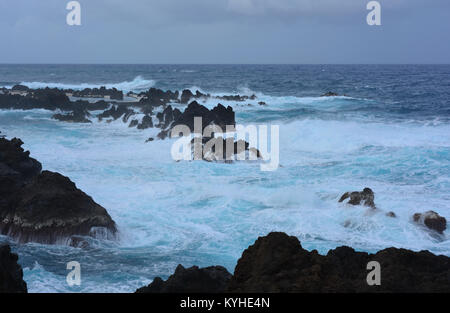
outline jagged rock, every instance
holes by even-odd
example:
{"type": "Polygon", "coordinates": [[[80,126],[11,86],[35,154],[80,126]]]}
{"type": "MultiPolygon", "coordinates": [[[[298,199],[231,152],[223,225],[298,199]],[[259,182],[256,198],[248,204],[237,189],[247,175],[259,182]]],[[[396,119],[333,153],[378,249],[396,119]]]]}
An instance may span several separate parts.
{"type": "Polygon", "coordinates": [[[231,278],[231,274],[223,267],[219,266],[214,266],[203,268],[199,268],[195,266],[186,269],[182,265],[178,265],[174,274],[169,277],[165,282],[160,277],[156,277],[151,284],[146,287],[141,288],[136,291],[138,293],[219,293],[224,292],[231,278]]]}
{"type": "Polygon", "coordinates": [[[350,204],[355,205],[362,205],[360,204],[370,207],[374,209],[376,208],[374,202],[374,195],[373,191],[369,188],[363,188],[365,189],[361,192],[347,192],[343,194],[339,200],[339,202],[343,202],[345,199],[349,198],[351,199],[347,202],[350,204]]]}
{"type": "Polygon", "coordinates": [[[406,249],[388,248],[373,254],[362,252],[357,252],[352,248],[344,246],[331,250],[325,255],[321,255],[315,250],[310,252],[303,249],[297,237],[289,236],[284,233],[274,232],[264,237],[260,237],[244,251],[230,280],[226,270],[217,266],[204,269],[199,269],[195,267],[188,269],[179,266],[174,273],[166,282],[157,277],[149,286],[138,289],[137,292],[165,292],[170,293],[180,292],[184,293],[195,292],[268,293],[291,292],[331,293],[404,292],[422,293],[433,292],[446,293],[450,292],[450,258],[446,256],[437,256],[427,251],[414,252],[406,249]],[[373,268],[368,269],[368,264],[373,261],[380,263],[381,284],[369,285],[367,281],[368,275],[373,268]]]}
{"type": "Polygon", "coordinates": [[[148,115],[145,115],[142,120],[140,124],[137,125],[137,128],[140,129],[145,129],[153,127],[152,117],[148,115]]]}
{"type": "Polygon", "coordinates": [[[169,130],[164,130],[160,131],[157,135],[157,139],[158,138],[162,140],[168,137],[169,135],[169,130]]]}
{"type": "Polygon", "coordinates": [[[0,234],[9,236],[20,242],[66,243],[67,239],[73,235],[90,235],[95,236],[103,230],[112,239],[116,232],[116,225],[104,208],[93,201],[93,199],[77,188],[70,179],[57,173],[46,171],[41,172],[41,163],[29,157],[29,151],[25,152],[20,146],[24,143],[19,139],[8,140],[3,138],[0,141],[0,234]]]}
{"type": "Polygon", "coordinates": [[[45,88],[43,89],[29,90],[25,96],[21,95],[4,94],[0,94],[0,109],[20,109],[24,110],[37,109],[42,109],[53,110],[60,109],[64,111],[69,111],[74,108],[71,102],[65,93],[60,90],[56,89],[45,88]]]}
{"type": "Polygon", "coordinates": [[[232,95],[218,96],[215,98],[220,99],[227,101],[235,101],[240,102],[248,100],[254,100],[256,99],[256,95],[252,94],[254,95],[248,96],[232,95]]]}
{"type": "Polygon", "coordinates": [[[76,109],[70,113],[66,114],[56,114],[51,117],[60,121],[68,122],[81,123],[91,123],[91,121],[86,117],[90,117],[90,113],[86,110],[82,108],[78,108],[76,109]]]}
{"type": "Polygon", "coordinates": [[[437,256],[427,251],[415,252],[409,250],[392,248],[385,249],[373,254],[358,252],[349,247],[340,247],[329,251],[326,256],[319,255],[316,250],[309,252],[303,248],[297,238],[281,233],[271,233],[266,236],[258,238],[254,244],[244,251],[236,266],[234,274],[227,290],[231,292],[373,292],[450,292],[450,258],[445,256],[437,256]],[[368,273],[367,264],[371,261],[376,261],[380,263],[381,269],[381,285],[369,286],[366,281],[368,273]]]}
{"type": "Polygon", "coordinates": [[[261,101],[257,103],[260,105],[264,105],[263,106],[267,105],[265,102],[261,101]]]}
{"type": "Polygon", "coordinates": [[[188,106],[182,114],[176,119],[172,125],[172,127],[179,125],[185,125],[189,127],[194,132],[194,117],[202,117],[202,127],[204,128],[210,124],[214,124],[222,128],[223,131],[226,131],[226,125],[235,126],[235,113],[229,105],[226,109],[223,105],[219,104],[211,110],[207,109],[205,106],[198,104],[195,100],[188,105],[188,106]]]}
{"type": "Polygon", "coordinates": [[[194,97],[193,93],[190,90],[186,89],[182,91],[181,97],[181,101],[179,101],[183,104],[187,104],[188,103],[190,99],[194,97]]]}
{"type": "Polygon", "coordinates": [[[123,92],[118,90],[115,88],[108,89],[104,86],[103,86],[99,88],[86,88],[82,90],[74,90],[76,91],[71,90],[72,96],[77,97],[88,97],[99,98],[107,96],[112,100],[123,100],[123,92]]]}
{"type": "Polygon", "coordinates": [[[98,115],[97,116],[100,121],[105,118],[107,118],[111,117],[115,120],[125,115],[126,116],[130,116],[130,115],[135,113],[133,110],[123,105],[117,105],[119,106],[114,106],[98,115]]]}
{"type": "Polygon", "coordinates": [[[445,218],[441,216],[437,213],[433,211],[428,211],[424,213],[414,213],[413,218],[414,222],[419,223],[424,225],[430,229],[437,231],[439,233],[443,233],[445,230],[447,226],[447,222],[445,218]]]}
{"type": "Polygon", "coordinates": [[[17,263],[18,259],[18,255],[11,252],[10,245],[0,245],[0,293],[27,293],[27,285],[23,279],[23,272],[21,266],[17,263]]]}
{"type": "Polygon", "coordinates": [[[159,106],[164,105],[170,102],[179,102],[178,97],[179,99],[179,91],[172,92],[171,90],[164,91],[160,89],[152,88],[151,88],[145,93],[140,94],[144,97],[140,100],[141,104],[146,104],[152,106],[159,106]]]}
{"type": "Polygon", "coordinates": [[[136,127],[139,123],[139,121],[135,119],[130,122],[129,127],[136,127]]]}
{"type": "MultiPolygon", "coordinates": [[[[214,138],[204,137],[202,139],[202,156],[203,160],[208,161],[232,161],[234,156],[247,152],[250,154],[254,153],[254,158],[259,159],[263,157],[259,150],[255,148],[251,148],[249,143],[243,140],[234,141],[234,138],[230,137],[225,139],[219,136],[214,138]],[[222,155],[219,150],[216,151],[217,146],[222,147],[222,155]],[[233,148],[228,151],[227,146],[228,141],[230,143],[229,146],[233,148]]],[[[195,149],[195,139],[191,139],[191,148],[194,155],[196,154],[195,149]]],[[[245,156],[244,156],[246,160],[251,158],[249,156],[245,156]]]]}

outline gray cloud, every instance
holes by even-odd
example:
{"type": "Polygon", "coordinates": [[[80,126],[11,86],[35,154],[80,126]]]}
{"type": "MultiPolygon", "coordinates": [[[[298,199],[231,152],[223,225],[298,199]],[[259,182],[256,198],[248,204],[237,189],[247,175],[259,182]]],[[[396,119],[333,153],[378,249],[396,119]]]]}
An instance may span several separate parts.
{"type": "Polygon", "coordinates": [[[0,0],[0,34],[3,42],[0,51],[0,62],[132,63],[374,63],[409,62],[413,63],[450,62],[450,44],[445,41],[444,31],[449,28],[450,2],[443,0],[433,0],[433,7],[427,0],[380,0],[383,10],[381,27],[369,27],[365,22],[367,0],[126,0],[79,0],[82,6],[82,27],[70,27],[65,24],[67,0],[0,0]]]}

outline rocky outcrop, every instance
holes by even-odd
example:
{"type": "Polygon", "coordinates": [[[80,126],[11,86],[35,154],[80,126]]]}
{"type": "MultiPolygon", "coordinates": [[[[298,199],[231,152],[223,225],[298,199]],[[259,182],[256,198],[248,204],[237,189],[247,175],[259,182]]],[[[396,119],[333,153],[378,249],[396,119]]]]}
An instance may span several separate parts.
{"type": "Polygon", "coordinates": [[[202,150],[197,152],[196,150],[195,139],[191,139],[191,147],[193,156],[199,155],[194,159],[202,159],[209,162],[218,161],[223,161],[230,162],[235,160],[235,156],[240,156],[246,160],[255,160],[262,159],[262,155],[258,149],[251,147],[249,143],[243,140],[239,140],[235,141],[232,137],[224,139],[224,138],[219,136],[214,138],[208,137],[203,137],[201,143],[202,150]],[[227,146],[231,147],[229,150],[227,146]]]}
{"type": "MultiPolygon", "coordinates": [[[[344,246],[331,250],[325,255],[320,255],[316,250],[310,251],[303,249],[297,237],[289,236],[284,233],[274,232],[259,238],[242,253],[230,281],[224,269],[219,270],[220,275],[207,274],[196,267],[185,269],[179,266],[173,275],[165,282],[157,277],[149,286],[139,289],[138,292],[221,292],[244,293],[265,293],[294,292],[320,293],[391,292],[450,292],[450,258],[445,256],[437,256],[427,251],[414,252],[406,249],[388,248],[373,254],[362,252],[357,252],[352,248],[344,246]],[[374,269],[367,264],[373,261],[380,263],[380,284],[368,284],[368,274],[374,269]],[[210,279],[216,280],[215,285],[210,279]],[[209,288],[202,288],[203,284],[209,288]]],[[[212,267],[204,269],[215,269],[219,267],[212,267]]]]}
{"type": "Polygon", "coordinates": [[[369,188],[363,188],[365,189],[361,192],[353,191],[355,192],[347,192],[343,194],[339,200],[339,202],[342,202],[348,198],[350,198],[351,199],[347,202],[350,204],[355,205],[364,205],[370,207],[374,209],[376,208],[374,202],[374,195],[373,191],[369,188]]]}
{"type": "Polygon", "coordinates": [[[41,109],[54,110],[59,109],[67,111],[73,109],[71,102],[65,93],[60,90],[56,89],[51,89],[47,88],[45,89],[29,90],[26,95],[12,94],[0,94],[0,109],[19,109],[24,110],[37,109],[41,109]]]}
{"type": "MultiPolygon", "coordinates": [[[[137,129],[145,129],[153,127],[153,124],[152,117],[148,115],[145,115],[142,120],[137,126],[137,129]]],[[[131,127],[131,122],[130,125],[131,127]]]]}
{"type": "Polygon", "coordinates": [[[254,244],[245,250],[238,262],[233,276],[227,290],[231,292],[450,292],[450,258],[445,256],[437,256],[427,251],[415,252],[409,250],[392,248],[385,249],[373,254],[358,252],[349,247],[340,247],[329,251],[326,256],[320,255],[314,250],[310,252],[304,249],[297,238],[281,233],[271,233],[267,236],[258,238],[254,244]],[[368,274],[367,265],[370,261],[378,261],[381,267],[381,285],[368,286],[366,278],[368,274]]]}
{"type": "Polygon", "coordinates": [[[106,110],[100,114],[97,115],[98,120],[100,121],[107,118],[113,118],[111,119],[116,120],[119,118],[123,116],[128,117],[135,113],[133,110],[124,105],[119,105],[115,106],[112,106],[110,109],[106,110]]]}
{"type": "Polygon", "coordinates": [[[447,227],[447,222],[445,218],[441,216],[437,213],[433,211],[428,211],[424,213],[417,213],[413,215],[413,218],[414,222],[424,225],[430,229],[442,234],[445,230],[447,227]]]}
{"type": "Polygon", "coordinates": [[[189,127],[194,132],[194,117],[202,117],[202,127],[204,128],[209,125],[212,124],[219,126],[224,132],[226,129],[226,125],[235,126],[235,113],[229,105],[226,109],[223,105],[219,104],[211,110],[210,110],[204,106],[199,104],[195,100],[188,105],[188,106],[182,114],[176,119],[172,125],[172,127],[179,125],[185,125],[189,127]]]}
{"type": "Polygon", "coordinates": [[[170,102],[179,102],[179,91],[172,92],[171,90],[164,91],[160,89],[154,88],[150,88],[147,92],[139,94],[142,98],[143,97],[140,102],[142,104],[148,105],[153,107],[160,106],[164,105],[170,102]]]}
{"type": "Polygon", "coordinates": [[[96,237],[100,236],[112,239],[116,233],[116,225],[104,208],[95,203],[93,199],[77,188],[75,184],[68,178],[57,173],[46,171],[41,172],[41,163],[29,157],[29,151],[25,152],[21,146],[23,142],[19,139],[8,140],[0,137],[0,233],[14,238],[20,242],[65,243],[74,235],[91,236],[96,237]]]}
{"type": "Polygon", "coordinates": [[[2,245],[0,248],[0,293],[27,293],[27,285],[23,279],[23,272],[21,266],[17,263],[18,259],[18,255],[11,252],[10,245],[2,245]]]}
{"type": "Polygon", "coordinates": [[[78,123],[91,123],[91,121],[87,118],[90,117],[90,113],[86,110],[82,108],[78,108],[67,114],[56,114],[51,117],[60,121],[78,123]]]}
{"type": "Polygon", "coordinates": [[[99,88],[86,88],[82,90],[64,90],[64,92],[73,94],[72,95],[72,96],[77,97],[87,97],[98,98],[109,97],[109,99],[114,100],[123,100],[123,92],[114,88],[108,89],[104,86],[103,86],[99,88]]]}
{"type": "Polygon", "coordinates": [[[217,293],[224,292],[232,276],[223,266],[214,266],[203,268],[199,268],[195,266],[186,269],[182,265],[178,265],[174,274],[169,277],[165,282],[160,277],[156,277],[151,284],[146,287],[141,288],[136,291],[138,293],[217,293]]]}

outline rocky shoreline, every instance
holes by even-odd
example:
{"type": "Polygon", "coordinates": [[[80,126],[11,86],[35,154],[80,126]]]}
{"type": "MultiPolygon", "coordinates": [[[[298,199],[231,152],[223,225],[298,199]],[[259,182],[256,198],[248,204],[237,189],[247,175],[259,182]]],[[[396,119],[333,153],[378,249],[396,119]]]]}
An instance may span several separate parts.
{"type": "MultiPolygon", "coordinates": [[[[157,276],[149,285],[138,289],[135,293],[446,293],[450,292],[450,257],[432,254],[428,251],[415,252],[407,249],[387,248],[373,254],[355,251],[353,248],[345,246],[330,250],[326,255],[320,255],[316,250],[308,251],[303,248],[298,238],[281,232],[272,232],[266,236],[260,237],[244,251],[236,266],[233,275],[221,266],[213,266],[202,268],[195,266],[188,268],[178,265],[174,273],[165,281],[157,276]],[[368,284],[368,276],[371,268],[367,266],[371,262],[378,262],[380,269],[380,284],[368,284]]],[[[16,254],[11,253],[9,245],[0,246],[0,293],[27,292],[26,284],[23,280],[23,274],[16,254]]]]}
{"type": "Polygon", "coordinates": [[[21,243],[34,242],[49,244],[71,244],[71,236],[87,236],[113,238],[117,232],[116,225],[105,209],[98,204],[90,197],[80,190],[76,186],[69,178],[58,173],[47,171],[42,171],[42,164],[30,157],[30,153],[22,148],[23,143],[20,139],[14,138],[10,140],[0,137],[0,234],[9,236],[21,243]]]}
{"type": "Polygon", "coordinates": [[[237,293],[368,293],[372,292],[405,293],[450,293],[450,258],[446,256],[438,256],[426,251],[414,252],[406,249],[388,248],[373,254],[362,252],[357,252],[352,248],[345,246],[331,250],[325,255],[320,255],[316,250],[308,251],[303,248],[298,238],[279,232],[273,232],[264,237],[260,237],[244,251],[237,263],[233,276],[220,266],[216,266],[204,268],[193,267],[186,269],[179,264],[174,273],[165,281],[158,277],[150,284],[137,290],[138,293],[222,293],[226,292],[237,293]],[[366,278],[370,272],[367,268],[368,263],[376,260],[380,265],[381,280],[380,285],[369,285],[366,278]]]}

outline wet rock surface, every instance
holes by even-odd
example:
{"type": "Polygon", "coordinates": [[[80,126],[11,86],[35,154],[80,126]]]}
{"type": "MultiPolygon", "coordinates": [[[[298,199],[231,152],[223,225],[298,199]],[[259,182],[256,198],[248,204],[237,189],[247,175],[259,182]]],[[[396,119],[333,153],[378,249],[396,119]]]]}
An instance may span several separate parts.
{"type": "Polygon", "coordinates": [[[182,265],[178,265],[173,275],[172,275],[164,282],[160,277],[156,277],[151,284],[146,287],[142,287],[135,292],[139,293],[219,293],[225,290],[231,278],[231,274],[222,266],[214,266],[203,268],[199,268],[195,266],[186,269],[182,265]]]}
{"type": "Polygon", "coordinates": [[[364,188],[364,190],[360,192],[356,191],[352,192],[347,192],[343,194],[339,200],[339,202],[342,202],[348,198],[349,198],[348,204],[355,205],[362,205],[370,207],[374,209],[376,208],[375,206],[374,199],[374,195],[373,191],[369,188],[364,188]]]}
{"type": "Polygon", "coordinates": [[[47,171],[41,171],[42,167],[38,161],[29,157],[29,152],[22,149],[23,142],[19,139],[8,140],[0,137],[0,234],[9,236],[20,242],[63,243],[72,235],[94,235],[90,232],[96,228],[105,229],[112,239],[117,230],[114,222],[104,208],[95,203],[93,199],[77,188],[75,184],[68,178],[58,173],[47,171]]]}
{"type": "Polygon", "coordinates": [[[424,225],[430,229],[435,231],[441,234],[446,230],[447,226],[447,222],[445,218],[441,216],[437,213],[433,211],[428,211],[424,213],[414,213],[413,218],[414,222],[424,225]]]}
{"type": "Polygon", "coordinates": [[[18,255],[14,253],[11,253],[11,249],[9,245],[0,245],[0,293],[27,293],[27,285],[23,279],[23,272],[21,267],[18,263],[18,255]]]}
{"type": "Polygon", "coordinates": [[[373,254],[362,252],[357,252],[352,248],[345,246],[331,250],[325,255],[320,255],[316,250],[310,251],[303,249],[298,238],[279,232],[273,232],[264,237],[260,237],[242,253],[231,279],[225,274],[215,278],[211,275],[203,274],[208,277],[208,285],[211,289],[202,289],[195,281],[201,281],[199,270],[196,266],[187,270],[179,266],[173,275],[165,282],[157,277],[149,286],[139,289],[138,292],[215,292],[250,293],[270,293],[289,292],[324,293],[393,292],[450,292],[450,258],[445,256],[438,256],[426,251],[414,252],[406,249],[388,248],[373,254]],[[381,284],[368,284],[367,279],[369,272],[368,263],[375,261],[380,264],[381,284]],[[212,285],[211,279],[215,279],[216,283],[212,285]],[[191,275],[186,274],[188,270],[192,271],[191,275]]]}

